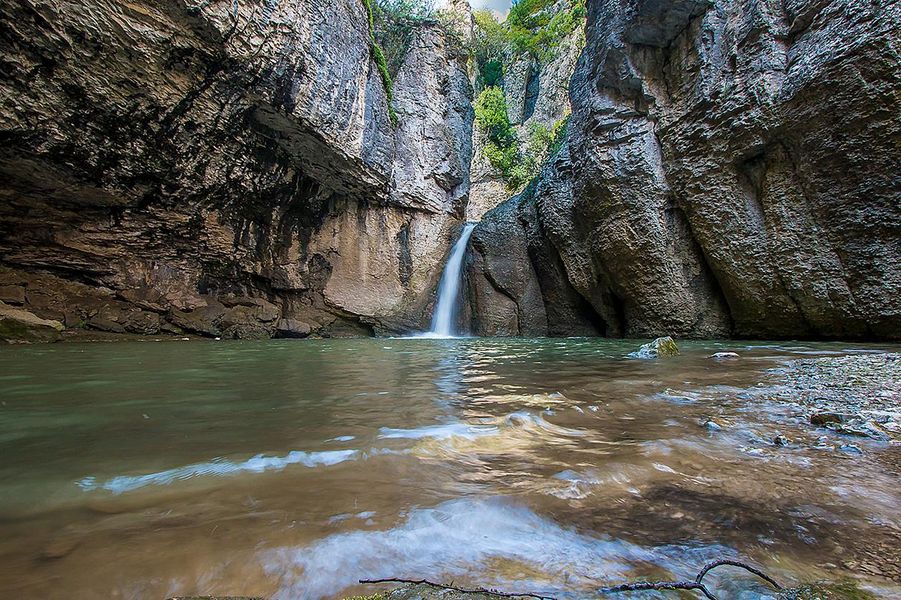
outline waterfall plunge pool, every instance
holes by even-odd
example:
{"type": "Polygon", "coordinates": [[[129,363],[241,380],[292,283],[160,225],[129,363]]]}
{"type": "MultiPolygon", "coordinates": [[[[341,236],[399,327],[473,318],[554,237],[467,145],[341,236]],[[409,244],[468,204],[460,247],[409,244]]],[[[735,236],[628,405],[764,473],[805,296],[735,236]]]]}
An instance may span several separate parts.
{"type": "MultiPolygon", "coordinates": [[[[811,427],[801,407],[774,398],[784,386],[776,370],[795,360],[886,349],[856,344],[682,342],[682,356],[654,361],[627,358],[640,342],[602,339],[384,339],[72,344],[0,348],[0,592],[17,598],[165,598],[176,594],[253,595],[280,599],[340,597],[373,590],[356,585],[359,578],[398,576],[583,597],[601,586],[644,577],[690,577],[709,559],[732,556],[756,563],[785,584],[853,575],[888,597],[899,594],[897,554],[901,521],[897,446],[811,427]],[[739,361],[717,362],[707,356],[722,349],[740,353],[739,361]],[[780,433],[790,444],[772,443],[780,433]]],[[[725,597],[768,597],[755,579],[726,570],[714,581],[725,597]]]]}

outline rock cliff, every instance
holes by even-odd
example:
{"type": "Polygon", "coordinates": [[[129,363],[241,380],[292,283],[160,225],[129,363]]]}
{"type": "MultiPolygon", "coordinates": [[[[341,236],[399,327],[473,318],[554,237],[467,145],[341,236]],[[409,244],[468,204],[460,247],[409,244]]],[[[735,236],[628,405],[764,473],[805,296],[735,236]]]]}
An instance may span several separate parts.
{"type": "MultiPolygon", "coordinates": [[[[528,52],[517,52],[512,46],[503,60],[503,75],[500,84],[506,97],[508,117],[522,149],[528,148],[531,128],[537,125],[550,129],[570,114],[569,85],[578,59],[584,45],[584,28],[579,26],[560,40],[555,48],[542,60],[538,60],[528,52]]],[[[489,211],[510,197],[511,193],[502,173],[492,165],[485,153],[487,134],[474,127],[470,194],[466,214],[467,221],[478,221],[489,211]]],[[[547,10],[553,14],[572,10],[573,0],[559,0],[547,10]]]]}
{"type": "Polygon", "coordinates": [[[533,335],[555,332],[548,311],[575,294],[583,303],[569,301],[570,325],[590,323],[606,335],[644,336],[901,338],[901,182],[898,177],[901,131],[900,3],[859,0],[600,0],[588,3],[587,44],[570,86],[573,112],[565,145],[545,166],[527,198],[519,196],[487,215],[475,232],[469,280],[476,332],[533,335]],[[512,318],[527,312],[538,318],[512,318]],[[507,227],[516,234],[496,235],[507,227]]]}
{"type": "Polygon", "coordinates": [[[471,93],[464,53],[438,24],[419,27],[394,84],[394,105],[400,117],[397,127],[390,122],[385,85],[373,59],[367,10],[362,0],[241,0],[39,1],[0,1],[0,281],[0,300],[73,327],[135,333],[180,332],[233,337],[380,332],[414,328],[423,322],[443,258],[458,229],[467,199],[472,126],[471,93]]]}

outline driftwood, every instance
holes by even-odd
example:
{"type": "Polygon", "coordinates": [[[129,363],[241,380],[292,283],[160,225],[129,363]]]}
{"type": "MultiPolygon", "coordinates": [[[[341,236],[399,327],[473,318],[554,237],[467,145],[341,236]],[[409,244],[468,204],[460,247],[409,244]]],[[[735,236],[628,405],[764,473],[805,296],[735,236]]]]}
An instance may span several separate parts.
{"type": "Polygon", "coordinates": [[[359,580],[359,583],[364,584],[395,583],[417,585],[425,585],[442,589],[454,591],[467,594],[484,594],[498,597],[509,598],[517,598],[526,597],[533,598],[537,600],[557,600],[550,596],[537,594],[528,592],[508,593],[498,591],[484,588],[467,589],[454,586],[441,584],[425,580],[416,580],[397,578],[385,578],[383,579],[367,579],[359,580]]]}
{"type": "MultiPolygon", "coordinates": [[[[763,579],[777,590],[783,589],[776,581],[755,567],[738,561],[724,559],[709,563],[703,567],[694,580],[685,581],[636,582],[598,589],[601,594],[609,594],[636,591],[659,590],[683,590],[700,591],[708,600],[719,600],[703,583],[704,577],[715,568],[722,566],[732,566],[741,568],[763,579]]],[[[526,597],[538,600],[556,600],[553,597],[529,592],[503,592],[482,588],[470,589],[462,588],[451,585],[445,585],[425,580],[416,580],[396,578],[386,578],[384,579],[368,579],[360,580],[360,584],[396,583],[403,584],[422,585],[469,594],[482,594],[506,598],[521,598],[526,597]]]]}
{"type": "Polygon", "coordinates": [[[703,578],[712,570],[721,566],[732,566],[744,569],[763,579],[777,590],[782,590],[782,586],[759,569],[738,561],[725,559],[712,562],[704,566],[693,581],[647,582],[639,582],[615,586],[601,589],[601,593],[614,593],[645,590],[697,590],[710,600],[719,600],[702,582],[703,578]]]}

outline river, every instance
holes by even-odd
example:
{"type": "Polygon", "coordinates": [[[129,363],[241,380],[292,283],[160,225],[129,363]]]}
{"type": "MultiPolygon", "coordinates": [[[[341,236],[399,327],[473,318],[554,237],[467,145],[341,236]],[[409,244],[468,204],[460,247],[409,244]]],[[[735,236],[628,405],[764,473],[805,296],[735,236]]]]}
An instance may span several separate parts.
{"type": "MultiPolygon", "coordinates": [[[[889,596],[900,592],[896,568],[901,524],[896,446],[813,428],[799,407],[771,399],[781,382],[778,370],[787,360],[878,350],[878,346],[833,343],[681,342],[682,356],[657,361],[629,358],[640,342],[596,339],[354,339],[247,342],[180,341],[0,347],[0,593],[21,599],[163,598],[190,594],[253,595],[279,599],[340,597],[373,589],[356,585],[358,578],[408,577],[584,597],[597,587],[644,577],[691,577],[708,559],[732,557],[753,562],[784,583],[855,575],[889,596]],[[714,361],[708,355],[724,349],[740,353],[739,360],[714,361]],[[784,446],[772,443],[778,433],[792,442],[784,446]]],[[[753,577],[725,570],[715,584],[735,597],[766,597],[753,577]]]]}

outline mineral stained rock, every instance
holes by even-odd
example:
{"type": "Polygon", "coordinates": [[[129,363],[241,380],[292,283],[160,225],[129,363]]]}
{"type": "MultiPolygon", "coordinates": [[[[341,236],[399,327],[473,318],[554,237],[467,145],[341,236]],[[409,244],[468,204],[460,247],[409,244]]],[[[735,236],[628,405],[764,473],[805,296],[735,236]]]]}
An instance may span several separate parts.
{"type": "MultiPolygon", "coordinates": [[[[897,166],[901,157],[901,69],[897,31],[901,22],[901,2],[875,3],[864,0],[792,0],[780,3],[749,0],[599,0],[588,3],[587,46],[577,66],[570,91],[573,110],[566,146],[543,168],[529,209],[518,208],[521,225],[549,241],[567,282],[589,306],[602,333],[642,338],[667,333],[680,337],[808,337],[901,339],[901,188],[897,166]]],[[[511,279],[503,273],[529,273],[524,265],[504,267],[502,261],[534,261],[520,235],[499,236],[490,234],[508,220],[509,208],[489,213],[472,238],[483,242],[470,271],[470,281],[511,279]]],[[[535,305],[534,282],[518,281],[516,286],[500,285],[493,296],[474,290],[482,314],[517,313],[535,305]]],[[[544,293],[545,309],[553,303],[544,293]]]]}
{"type": "Polygon", "coordinates": [[[305,327],[279,327],[280,319],[302,322],[323,336],[414,328],[423,321],[444,256],[459,227],[467,197],[472,123],[471,94],[464,51],[435,24],[419,28],[393,85],[399,126],[390,123],[385,85],[373,61],[367,12],[361,0],[317,0],[206,2],[187,0],[141,0],[125,3],[102,0],[0,1],[0,271],[1,296],[42,317],[63,320],[67,326],[149,333],[184,330],[212,336],[267,337],[279,331],[303,334],[305,327]],[[224,295],[255,297],[267,306],[226,307],[224,295]]]}
{"type": "Polygon", "coordinates": [[[671,337],[661,337],[641,346],[639,350],[630,354],[631,357],[645,359],[653,359],[671,357],[679,355],[678,347],[675,341],[671,337]]]}
{"type": "Polygon", "coordinates": [[[59,321],[43,319],[28,311],[0,302],[0,341],[51,342],[57,340],[64,327],[59,321]]]}

